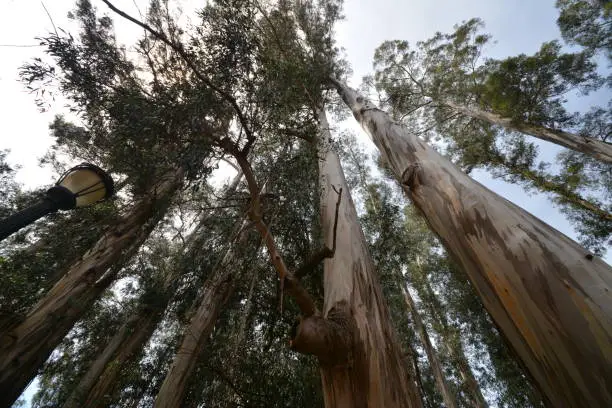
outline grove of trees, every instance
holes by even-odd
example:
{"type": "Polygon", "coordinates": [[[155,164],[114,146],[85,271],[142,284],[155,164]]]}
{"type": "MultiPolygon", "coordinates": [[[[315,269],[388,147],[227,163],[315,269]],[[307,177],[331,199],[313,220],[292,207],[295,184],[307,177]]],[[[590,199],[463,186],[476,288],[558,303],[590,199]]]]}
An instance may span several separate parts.
{"type": "MultiPolygon", "coordinates": [[[[401,39],[383,42],[375,52],[372,71],[358,91],[346,84],[352,70],[334,38],[335,25],[342,19],[342,0],[213,0],[199,8],[188,25],[179,24],[171,0],[151,0],[143,15],[130,15],[111,0],[79,0],[69,16],[80,28],[73,32],[58,30],[39,39],[46,55],[24,63],[19,75],[42,107],[60,93],[70,104],[49,126],[55,143],[43,160],[60,172],[76,161],[89,161],[111,172],[117,185],[117,196],[92,207],[51,214],[0,243],[0,407],[22,406],[21,394],[36,377],[39,381],[32,407],[429,407],[612,407],[612,268],[600,258],[612,244],[612,103],[575,113],[566,108],[567,95],[608,90],[612,81],[604,72],[612,54],[612,3],[608,1],[557,0],[562,39],[544,43],[536,53],[497,60],[485,55],[492,40],[477,17],[413,45],[401,39]],[[476,169],[546,195],[574,226],[580,240],[576,242],[476,181],[468,174],[476,169]],[[338,132],[335,122],[356,119],[378,150],[369,155],[350,132],[338,132]],[[143,31],[129,51],[116,39],[114,26],[131,23],[143,31]],[[540,140],[560,146],[554,163],[543,163],[537,153],[540,140]]],[[[0,152],[0,218],[26,206],[44,191],[24,191],[17,182],[6,152],[0,152]]]]}

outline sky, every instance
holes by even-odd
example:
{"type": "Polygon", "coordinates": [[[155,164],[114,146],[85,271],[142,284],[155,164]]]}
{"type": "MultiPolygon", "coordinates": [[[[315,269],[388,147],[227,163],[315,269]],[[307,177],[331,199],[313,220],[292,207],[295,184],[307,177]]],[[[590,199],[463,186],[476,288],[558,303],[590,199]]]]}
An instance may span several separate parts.
{"type": "MultiPolygon", "coordinates": [[[[497,42],[486,49],[486,57],[501,58],[522,53],[530,54],[537,51],[542,43],[561,37],[556,24],[557,12],[553,0],[346,0],[344,10],[345,20],[336,27],[338,44],[346,49],[346,56],[355,73],[349,82],[353,87],[359,86],[362,76],[372,71],[372,58],[375,49],[382,41],[396,39],[408,40],[412,44],[430,37],[437,31],[450,32],[453,25],[477,16],[484,20],[486,29],[497,42]]],[[[54,31],[52,19],[58,29],[73,30],[65,15],[74,7],[71,0],[45,0],[47,13],[39,0],[2,0],[0,4],[0,130],[0,149],[11,149],[9,163],[21,166],[16,178],[28,189],[51,183],[55,179],[50,169],[38,167],[38,161],[52,143],[47,126],[55,114],[63,112],[65,103],[59,96],[47,112],[40,112],[34,103],[34,98],[18,80],[18,68],[25,62],[43,53],[41,47],[28,47],[39,43],[35,37],[54,31]]],[[[573,239],[577,236],[566,218],[541,194],[526,194],[521,187],[490,178],[484,171],[475,171],[472,176],[492,190],[518,205],[573,239]]],[[[130,23],[112,16],[115,20],[119,41],[129,45],[142,31],[130,23]]],[[[146,1],[115,0],[115,5],[135,16],[139,14],[135,4],[141,5],[140,11],[144,13],[146,1]]],[[[337,126],[355,130],[359,140],[373,150],[373,145],[354,120],[337,126]]],[[[552,160],[560,148],[546,142],[537,142],[544,159],[552,160]]],[[[571,109],[582,110],[589,108],[591,100],[571,97],[568,104],[571,109]]],[[[189,1],[184,7],[186,15],[205,1],[189,1]]],[[[609,93],[599,93],[595,98],[604,105],[610,98],[609,93]]],[[[108,12],[107,8],[100,0],[90,0],[101,12],[108,12]]],[[[612,251],[608,251],[605,261],[612,263],[612,251]]]]}

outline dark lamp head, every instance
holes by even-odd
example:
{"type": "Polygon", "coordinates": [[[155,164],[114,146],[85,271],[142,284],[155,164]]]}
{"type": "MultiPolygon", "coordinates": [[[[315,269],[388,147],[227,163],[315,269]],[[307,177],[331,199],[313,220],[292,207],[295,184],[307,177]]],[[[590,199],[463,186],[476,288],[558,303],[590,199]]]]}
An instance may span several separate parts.
{"type": "Polygon", "coordinates": [[[68,170],[48,192],[48,196],[56,203],[58,208],[63,209],[69,209],[87,206],[108,198],[112,196],[114,192],[114,184],[112,179],[105,171],[94,165],[87,163],[83,163],[68,170]]]}

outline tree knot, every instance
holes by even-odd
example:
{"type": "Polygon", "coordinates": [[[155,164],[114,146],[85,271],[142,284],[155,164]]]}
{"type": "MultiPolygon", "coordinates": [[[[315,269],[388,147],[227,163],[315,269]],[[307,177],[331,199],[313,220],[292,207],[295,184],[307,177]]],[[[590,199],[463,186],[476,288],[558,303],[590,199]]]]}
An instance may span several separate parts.
{"type": "Polygon", "coordinates": [[[409,188],[414,191],[421,183],[421,178],[422,166],[418,163],[412,163],[406,168],[402,174],[401,179],[401,183],[409,188]]]}
{"type": "Polygon", "coordinates": [[[292,350],[302,353],[316,355],[322,365],[333,366],[345,365],[349,364],[355,330],[355,326],[352,315],[346,301],[340,301],[329,312],[326,318],[316,315],[305,318],[300,317],[291,330],[290,346],[292,350]]]}

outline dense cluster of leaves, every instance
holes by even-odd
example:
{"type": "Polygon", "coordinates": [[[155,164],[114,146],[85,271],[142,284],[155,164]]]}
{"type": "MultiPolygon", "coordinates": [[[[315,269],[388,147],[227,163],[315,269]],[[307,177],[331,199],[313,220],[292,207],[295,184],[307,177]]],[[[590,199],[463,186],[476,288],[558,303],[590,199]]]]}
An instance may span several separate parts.
{"type": "Polygon", "coordinates": [[[612,5],[609,1],[603,0],[557,0],[557,6],[560,10],[560,14],[557,22],[564,40],[573,45],[579,45],[592,52],[603,51],[610,58],[612,58],[612,5]]]}

